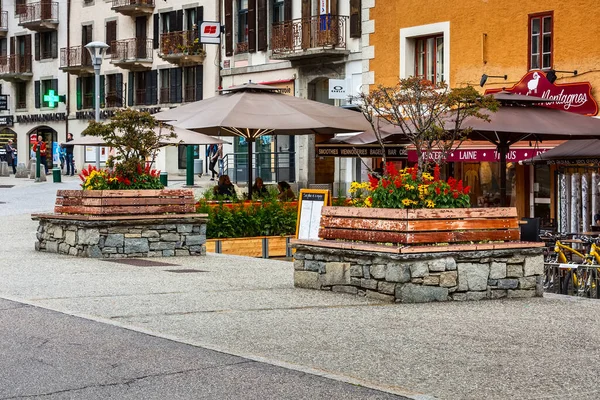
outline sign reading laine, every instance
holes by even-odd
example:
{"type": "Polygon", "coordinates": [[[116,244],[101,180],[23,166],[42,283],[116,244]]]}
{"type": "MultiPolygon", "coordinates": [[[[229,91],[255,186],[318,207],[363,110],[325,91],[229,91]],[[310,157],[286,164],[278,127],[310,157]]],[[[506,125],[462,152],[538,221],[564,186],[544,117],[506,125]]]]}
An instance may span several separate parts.
{"type": "MultiPolygon", "coordinates": [[[[505,88],[506,91],[518,94],[534,96],[554,100],[552,103],[544,103],[539,105],[546,107],[563,110],[584,115],[588,115],[592,116],[598,114],[598,105],[591,93],[591,86],[589,82],[583,82],[559,84],[552,83],[546,78],[546,74],[541,71],[530,71],[516,85],[511,88],[505,88]]],[[[503,89],[487,89],[484,94],[490,94],[499,92],[503,89]]]]}

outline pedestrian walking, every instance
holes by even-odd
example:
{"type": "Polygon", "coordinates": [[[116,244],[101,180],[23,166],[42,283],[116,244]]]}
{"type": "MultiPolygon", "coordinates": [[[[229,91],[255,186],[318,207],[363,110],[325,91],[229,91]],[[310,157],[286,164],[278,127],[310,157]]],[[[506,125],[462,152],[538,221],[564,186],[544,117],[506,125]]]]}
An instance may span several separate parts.
{"type": "Polygon", "coordinates": [[[209,170],[211,171],[212,175],[210,180],[213,181],[215,180],[215,176],[219,177],[219,171],[218,173],[215,169],[215,165],[216,166],[219,158],[218,156],[219,150],[217,145],[211,145],[209,151],[209,170]]]}
{"type": "Polygon", "coordinates": [[[40,153],[40,163],[44,166],[45,174],[48,174],[47,157],[47,147],[42,135],[38,135],[37,137],[37,141],[33,144],[32,150],[35,154],[39,149],[40,153]]]}
{"type": "Polygon", "coordinates": [[[66,171],[66,175],[74,176],[74,164],[73,153],[74,145],[68,143],[73,140],[73,136],[72,133],[68,133],[66,143],[64,143],[61,147],[65,148],[64,149],[65,155],[66,171]]]}
{"type": "Polygon", "coordinates": [[[13,174],[16,174],[16,156],[14,147],[12,146],[13,142],[14,141],[9,139],[7,143],[4,147],[6,154],[6,161],[11,168],[12,166],[13,174]]]}

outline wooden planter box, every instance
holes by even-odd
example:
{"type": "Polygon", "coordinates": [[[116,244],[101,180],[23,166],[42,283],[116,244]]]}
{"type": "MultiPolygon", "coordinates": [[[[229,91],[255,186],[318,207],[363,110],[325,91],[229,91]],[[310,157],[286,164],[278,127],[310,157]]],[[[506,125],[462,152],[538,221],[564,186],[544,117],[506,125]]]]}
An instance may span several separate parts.
{"type": "Polygon", "coordinates": [[[208,239],[206,243],[206,251],[209,252],[252,257],[261,257],[265,258],[274,257],[285,257],[290,256],[291,249],[288,248],[288,243],[293,236],[263,236],[259,237],[233,238],[208,239]]]}
{"type": "Polygon", "coordinates": [[[319,235],[321,239],[330,240],[402,245],[424,245],[445,243],[450,244],[493,241],[518,241],[520,237],[519,224],[516,207],[496,208],[438,209],[383,209],[344,207],[323,207],[319,235]]]}
{"type": "Polygon", "coordinates": [[[186,214],[195,212],[195,202],[192,190],[184,189],[166,189],[164,190],[58,190],[55,208],[55,213],[60,214],[95,215],[103,216],[164,214],[186,214]]]}

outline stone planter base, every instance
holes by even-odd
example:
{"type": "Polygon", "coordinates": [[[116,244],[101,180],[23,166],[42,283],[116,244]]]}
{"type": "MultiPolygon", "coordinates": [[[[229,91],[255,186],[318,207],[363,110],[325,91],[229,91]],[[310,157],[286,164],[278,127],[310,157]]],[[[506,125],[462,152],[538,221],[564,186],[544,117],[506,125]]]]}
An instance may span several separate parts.
{"type": "Polygon", "coordinates": [[[438,253],[427,252],[408,254],[403,254],[320,247],[317,240],[314,245],[298,244],[292,245],[296,250],[294,257],[294,283],[296,287],[354,294],[391,302],[414,303],[438,301],[455,301],[512,298],[539,297],[543,296],[543,280],[544,266],[541,248],[522,248],[502,250],[469,251],[438,253]]]}
{"type": "Polygon", "coordinates": [[[65,254],[81,257],[100,258],[155,257],[206,255],[206,216],[201,214],[181,215],[165,215],[149,217],[118,217],[64,216],[53,214],[38,214],[31,217],[35,220],[39,220],[35,250],[40,251],[65,254]]]}

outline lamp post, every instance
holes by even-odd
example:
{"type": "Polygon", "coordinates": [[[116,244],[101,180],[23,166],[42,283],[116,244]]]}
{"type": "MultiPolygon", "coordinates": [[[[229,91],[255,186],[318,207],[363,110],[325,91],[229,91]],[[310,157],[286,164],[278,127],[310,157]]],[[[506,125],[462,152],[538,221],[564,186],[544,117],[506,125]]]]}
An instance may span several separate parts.
{"type": "MultiPolygon", "coordinates": [[[[85,48],[89,51],[95,75],[95,121],[100,122],[100,71],[105,50],[109,47],[105,42],[95,41],[87,44],[85,48]]],[[[100,169],[100,146],[96,146],[96,168],[100,169]]]]}

